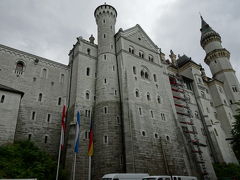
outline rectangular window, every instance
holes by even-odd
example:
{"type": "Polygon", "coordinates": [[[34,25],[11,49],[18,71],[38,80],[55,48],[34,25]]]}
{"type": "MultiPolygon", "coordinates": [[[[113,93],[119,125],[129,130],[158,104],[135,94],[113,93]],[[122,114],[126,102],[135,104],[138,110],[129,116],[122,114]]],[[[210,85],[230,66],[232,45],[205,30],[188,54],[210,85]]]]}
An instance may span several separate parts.
{"type": "Polygon", "coordinates": [[[64,81],[64,74],[61,74],[60,77],[60,83],[62,83],[63,85],[64,81]]]}
{"type": "Polygon", "coordinates": [[[108,144],[108,136],[105,135],[104,138],[104,144],[108,144]]]}
{"type": "Polygon", "coordinates": [[[33,110],[31,117],[32,120],[35,120],[36,116],[36,112],[34,111],[33,110]]]}
{"type": "Polygon", "coordinates": [[[4,103],[5,97],[5,95],[3,95],[2,94],[0,103],[4,103]]]}
{"type": "Polygon", "coordinates": [[[50,122],[51,116],[51,114],[47,114],[47,122],[50,122]]]}
{"type": "Polygon", "coordinates": [[[44,143],[46,144],[48,140],[48,136],[45,136],[44,143]]]}
{"type": "Polygon", "coordinates": [[[165,121],[166,120],[165,115],[164,113],[161,113],[161,119],[165,121]]]}
{"type": "Polygon", "coordinates": [[[59,97],[58,100],[58,105],[61,105],[61,97],[59,97]]]}
{"type": "Polygon", "coordinates": [[[143,109],[139,108],[139,114],[142,115],[142,110],[143,109]]]}
{"type": "Polygon", "coordinates": [[[28,135],[28,140],[30,141],[31,140],[31,136],[33,135],[29,134],[28,135]]]}
{"type": "Polygon", "coordinates": [[[154,115],[152,110],[150,111],[151,115],[151,118],[154,118],[154,115]]]}
{"type": "Polygon", "coordinates": [[[108,112],[108,108],[106,107],[104,107],[104,113],[107,114],[108,112]]]}

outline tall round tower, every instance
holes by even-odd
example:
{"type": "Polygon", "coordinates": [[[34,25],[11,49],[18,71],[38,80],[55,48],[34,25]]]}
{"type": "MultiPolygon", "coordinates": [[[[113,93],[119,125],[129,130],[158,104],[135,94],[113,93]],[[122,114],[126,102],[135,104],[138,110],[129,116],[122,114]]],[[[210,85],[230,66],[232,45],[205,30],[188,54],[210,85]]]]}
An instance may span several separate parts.
{"type": "Polygon", "coordinates": [[[230,55],[229,51],[222,47],[221,42],[221,36],[210,27],[204,20],[201,15],[201,20],[202,26],[200,30],[201,32],[201,45],[205,51],[206,52],[206,56],[204,60],[207,65],[209,65],[211,71],[214,79],[221,80],[224,84],[224,90],[226,94],[228,101],[233,111],[233,113],[236,113],[237,106],[234,104],[240,100],[240,86],[234,70],[230,62],[230,55]]]}
{"type": "Polygon", "coordinates": [[[94,155],[93,164],[95,179],[101,178],[104,174],[114,172],[123,172],[123,156],[122,135],[120,118],[120,104],[119,87],[117,65],[115,49],[115,27],[117,12],[113,6],[105,4],[96,8],[94,14],[98,28],[98,53],[97,66],[96,89],[96,97],[94,117],[94,155]]]}

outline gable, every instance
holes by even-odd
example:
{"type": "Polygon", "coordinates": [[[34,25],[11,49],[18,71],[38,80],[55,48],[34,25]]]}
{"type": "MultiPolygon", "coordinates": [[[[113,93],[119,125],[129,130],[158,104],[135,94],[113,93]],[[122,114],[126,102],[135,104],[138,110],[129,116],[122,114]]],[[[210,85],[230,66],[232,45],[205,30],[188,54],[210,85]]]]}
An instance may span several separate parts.
{"type": "Polygon", "coordinates": [[[129,40],[146,48],[150,49],[154,51],[158,51],[158,49],[159,49],[149,37],[140,26],[140,25],[137,24],[137,25],[133,27],[122,32],[121,31],[121,36],[129,40]]]}

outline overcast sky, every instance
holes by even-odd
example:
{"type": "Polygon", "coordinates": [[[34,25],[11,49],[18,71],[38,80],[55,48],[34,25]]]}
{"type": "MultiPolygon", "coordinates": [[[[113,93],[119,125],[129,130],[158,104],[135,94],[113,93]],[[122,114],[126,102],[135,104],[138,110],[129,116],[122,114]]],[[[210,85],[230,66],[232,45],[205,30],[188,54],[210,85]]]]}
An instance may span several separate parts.
{"type": "Polygon", "coordinates": [[[199,11],[208,24],[217,32],[222,36],[222,46],[229,50],[231,54],[231,61],[233,66],[237,72],[238,77],[240,77],[240,60],[239,56],[240,50],[240,10],[240,0],[104,0],[7,0],[0,0],[0,44],[6,45],[15,48],[65,64],[68,64],[68,54],[73,45],[76,41],[76,37],[81,36],[87,40],[92,33],[96,38],[96,25],[93,13],[96,7],[105,2],[115,7],[118,12],[116,27],[116,33],[119,28],[127,29],[137,24],[141,26],[149,36],[162,50],[168,57],[171,48],[175,54],[185,54],[204,66],[210,76],[207,66],[203,62],[205,54],[200,45],[200,24],[199,11]]]}

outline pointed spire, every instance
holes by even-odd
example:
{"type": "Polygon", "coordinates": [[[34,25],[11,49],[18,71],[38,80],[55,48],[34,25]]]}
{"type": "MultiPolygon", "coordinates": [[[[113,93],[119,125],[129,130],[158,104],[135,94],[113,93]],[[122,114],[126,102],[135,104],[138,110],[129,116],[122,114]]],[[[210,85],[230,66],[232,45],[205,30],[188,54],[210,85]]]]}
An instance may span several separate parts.
{"type": "Polygon", "coordinates": [[[202,32],[208,30],[206,29],[212,30],[212,29],[206,22],[203,18],[201,14],[200,13],[201,23],[201,27],[200,31],[202,32]]]}

